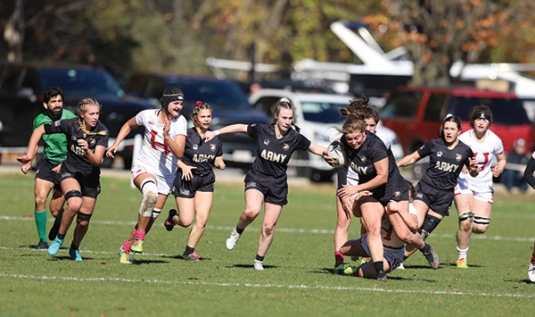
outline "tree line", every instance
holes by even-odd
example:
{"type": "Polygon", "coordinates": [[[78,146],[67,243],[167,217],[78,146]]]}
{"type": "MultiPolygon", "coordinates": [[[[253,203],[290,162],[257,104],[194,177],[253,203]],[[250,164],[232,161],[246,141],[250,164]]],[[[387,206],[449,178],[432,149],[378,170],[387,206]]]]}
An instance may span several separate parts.
{"type": "MultiPolygon", "coordinates": [[[[3,31],[3,40],[0,44],[0,57],[5,60],[94,64],[103,66],[119,77],[125,77],[132,71],[164,71],[188,74],[210,74],[204,62],[208,56],[249,62],[253,57],[256,62],[274,64],[289,68],[294,61],[311,58],[321,61],[348,63],[359,62],[354,55],[329,29],[331,23],[339,20],[360,21],[368,24],[373,35],[386,50],[402,45],[406,47],[408,56],[415,64],[414,84],[449,83],[449,67],[457,60],[473,63],[507,62],[534,63],[534,57],[529,54],[535,47],[535,37],[532,33],[534,2],[519,0],[453,0],[449,1],[427,0],[360,0],[195,0],[60,0],[42,1],[20,0],[0,0],[0,25],[3,31]],[[255,51],[250,49],[254,43],[255,51]]],[[[238,79],[247,80],[247,73],[242,73],[238,79]]]]}

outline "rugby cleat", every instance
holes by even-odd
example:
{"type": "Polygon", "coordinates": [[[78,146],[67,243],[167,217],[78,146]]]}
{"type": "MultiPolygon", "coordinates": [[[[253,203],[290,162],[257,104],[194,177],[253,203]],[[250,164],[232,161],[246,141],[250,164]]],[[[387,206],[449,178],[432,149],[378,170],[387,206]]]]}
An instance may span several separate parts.
{"type": "Polygon", "coordinates": [[[164,223],[164,227],[165,227],[167,231],[172,231],[175,225],[174,220],[173,222],[173,217],[178,214],[177,210],[173,209],[172,209],[170,210],[169,211],[168,216],[164,223]]]}
{"type": "Polygon", "coordinates": [[[457,268],[461,268],[465,269],[468,268],[467,262],[465,258],[459,258],[457,262],[457,268]]]}
{"type": "Polygon", "coordinates": [[[263,261],[260,261],[255,259],[254,264],[254,269],[256,270],[260,270],[258,271],[264,270],[263,263],[263,261]]]}
{"type": "Polygon", "coordinates": [[[36,246],[35,247],[36,250],[43,250],[48,249],[49,246],[47,242],[40,240],[36,246]]]}
{"type": "Polygon", "coordinates": [[[77,261],[83,261],[83,260],[80,254],[79,250],[75,249],[71,247],[69,250],[69,254],[72,260],[77,261]]]}
{"type": "Polygon", "coordinates": [[[135,240],[131,247],[131,252],[135,253],[139,253],[140,255],[143,251],[143,246],[144,240],[139,239],[135,239],[135,240]]]}
{"type": "Polygon", "coordinates": [[[235,246],[241,235],[238,233],[237,233],[236,229],[234,229],[229,237],[226,241],[226,246],[228,250],[232,250],[235,246]]]}
{"type": "Polygon", "coordinates": [[[63,239],[59,239],[57,236],[47,250],[49,255],[53,256],[57,255],[58,252],[63,243],[63,239]]]}
{"type": "Polygon", "coordinates": [[[528,276],[530,280],[530,281],[535,283],[535,264],[531,262],[528,268],[528,276]]]}
{"type": "Polygon", "coordinates": [[[129,251],[125,251],[121,246],[118,253],[120,258],[120,264],[133,264],[134,260],[135,259],[131,259],[129,255],[129,251]]]}
{"type": "Polygon", "coordinates": [[[194,252],[188,255],[182,255],[183,259],[193,261],[201,261],[201,257],[196,253],[194,252]]]}
{"type": "Polygon", "coordinates": [[[432,268],[436,270],[439,266],[440,262],[439,258],[437,254],[431,246],[428,252],[423,254],[426,258],[429,264],[432,268]]]}
{"type": "Polygon", "coordinates": [[[383,273],[378,274],[377,279],[377,281],[386,282],[388,281],[388,279],[386,275],[387,274],[383,272],[383,273]]]}

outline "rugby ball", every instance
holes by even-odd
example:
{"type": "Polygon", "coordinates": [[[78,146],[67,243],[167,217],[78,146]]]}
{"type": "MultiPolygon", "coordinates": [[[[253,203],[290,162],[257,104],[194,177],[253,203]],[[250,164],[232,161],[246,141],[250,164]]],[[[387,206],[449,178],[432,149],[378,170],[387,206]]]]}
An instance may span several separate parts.
{"type": "Polygon", "coordinates": [[[328,146],[327,151],[327,155],[332,158],[335,160],[333,167],[337,168],[341,168],[345,166],[347,159],[343,144],[339,141],[334,141],[328,146]]]}

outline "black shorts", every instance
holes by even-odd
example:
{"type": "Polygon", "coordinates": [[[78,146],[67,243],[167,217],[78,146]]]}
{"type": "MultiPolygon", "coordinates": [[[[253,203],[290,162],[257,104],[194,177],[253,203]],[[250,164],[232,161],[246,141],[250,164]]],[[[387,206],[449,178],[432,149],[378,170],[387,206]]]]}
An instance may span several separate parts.
{"type": "Polygon", "coordinates": [[[371,191],[373,192],[372,196],[377,200],[384,206],[386,206],[390,200],[399,201],[408,201],[409,199],[408,187],[405,182],[402,186],[397,187],[385,185],[371,191]]]}
{"type": "Polygon", "coordinates": [[[178,168],[171,192],[175,197],[188,198],[194,198],[197,191],[204,192],[214,192],[215,176],[213,171],[204,175],[193,175],[192,179],[188,181],[182,179],[182,172],[178,168]]]}
{"type": "Polygon", "coordinates": [[[101,190],[100,183],[100,170],[96,170],[91,174],[86,176],[79,172],[71,172],[66,169],[65,165],[62,165],[60,173],[62,181],[69,178],[73,178],[77,180],[81,188],[82,196],[88,197],[95,198],[99,195],[101,190]]]}
{"type": "Polygon", "coordinates": [[[58,165],[51,164],[48,160],[46,160],[42,156],[37,165],[37,170],[35,176],[35,178],[37,178],[51,182],[55,185],[55,189],[60,190],[61,190],[60,186],[61,178],[60,173],[56,173],[51,170],[58,165]]]}
{"type": "Polygon", "coordinates": [[[453,200],[454,194],[454,190],[446,190],[438,189],[420,181],[416,187],[416,194],[413,200],[419,200],[425,203],[430,209],[439,214],[443,216],[448,216],[451,205],[453,200]]]}
{"type": "Polygon", "coordinates": [[[255,189],[261,192],[264,196],[264,201],[277,205],[282,206],[286,205],[288,203],[287,198],[288,192],[287,175],[277,178],[260,174],[252,170],[250,170],[247,174],[244,181],[245,185],[245,191],[251,189],[255,189]]]}

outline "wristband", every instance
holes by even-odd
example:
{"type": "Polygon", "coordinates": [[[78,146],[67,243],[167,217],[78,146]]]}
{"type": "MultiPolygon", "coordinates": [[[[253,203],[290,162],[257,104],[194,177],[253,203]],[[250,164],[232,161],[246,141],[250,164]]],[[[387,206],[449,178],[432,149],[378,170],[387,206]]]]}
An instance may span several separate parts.
{"type": "Polygon", "coordinates": [[[219,135],[220,135],[220,131],[219,130],[215,130],[214,133],[216,136],[219,135]]]}

